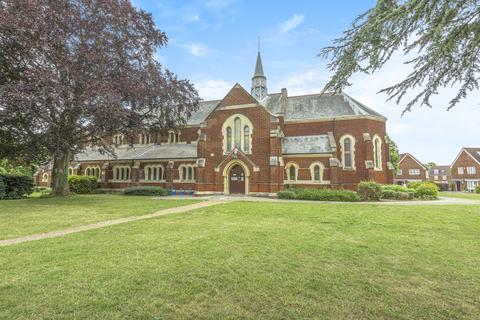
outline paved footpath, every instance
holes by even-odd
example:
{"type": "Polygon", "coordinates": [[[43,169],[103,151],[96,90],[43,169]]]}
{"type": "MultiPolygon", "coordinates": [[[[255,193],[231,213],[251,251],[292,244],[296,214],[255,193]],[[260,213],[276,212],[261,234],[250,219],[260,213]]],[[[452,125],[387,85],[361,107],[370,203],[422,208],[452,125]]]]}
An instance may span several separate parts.
{"type": "Polygon", "coordinates": [[[138,216],[134,216],[99,222],[92,224],[78,226],[56,231],[31,235],[10,239],[0,240],[0,247],[32,241],[50,238],[60,237],[69,234],[107,227],[108,226],[126,223],[134,221],[148,219],[176,213],[180,213],[225,203],[226,203],[232,200],[216,200],[204,201],[189,205],[165,209],[149,214],[138,216]]]}

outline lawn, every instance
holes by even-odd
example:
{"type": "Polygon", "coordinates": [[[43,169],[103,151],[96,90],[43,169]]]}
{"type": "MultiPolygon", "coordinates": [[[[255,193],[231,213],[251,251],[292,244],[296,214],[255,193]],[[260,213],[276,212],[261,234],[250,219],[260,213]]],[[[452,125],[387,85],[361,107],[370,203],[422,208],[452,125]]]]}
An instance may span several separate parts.
{"type": "Polygon", "coordinates": [[[457,192],[440,192],[439,195],[445,197],[460,198],[465,199],[476,200],[480,200],[480,194],[475,193],[457,192]]]}
{"type": "Polygon", "coordinates": [[[19,200],[0,201],[0,240],[25,235],[62,229],[68,227],[112,219],[122,217],[146,214],[154,212],[161,209],[194,203],[194,200],[160,200],[153,197],[144,197],[116,195],[77,195],[64,198],[30,198],[19,200]]]}
{"type": "Polygon", "coordinates": [[[319,204],[259,203],[236,202],[227,204],[65,236],[0,248],[0,319],[170,319],[174,318],[223,319],[228,318],[261,319],[310,318],[331,319],[477,319],[480,312],[480,206],[395,206],[319,204]]]}

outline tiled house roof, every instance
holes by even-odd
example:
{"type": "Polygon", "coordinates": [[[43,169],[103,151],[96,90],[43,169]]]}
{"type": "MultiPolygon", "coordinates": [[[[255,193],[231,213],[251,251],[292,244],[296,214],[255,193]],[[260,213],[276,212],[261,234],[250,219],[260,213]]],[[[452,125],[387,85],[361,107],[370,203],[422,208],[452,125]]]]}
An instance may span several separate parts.
{"type": "Polygon", "coordinates": [[[464,150],[468,153],[479,163],[480,163],[480,148],[465,147],[464,150]]]}

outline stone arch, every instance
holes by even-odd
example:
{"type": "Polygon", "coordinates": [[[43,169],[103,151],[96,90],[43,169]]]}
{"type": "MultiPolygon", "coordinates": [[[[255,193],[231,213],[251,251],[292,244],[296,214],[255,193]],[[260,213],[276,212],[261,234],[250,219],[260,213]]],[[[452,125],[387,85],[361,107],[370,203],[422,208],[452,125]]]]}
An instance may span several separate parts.
{"type": "Polygon", "coordinates": [[[224,168],[222,174],[224,178],[224,194],[230,194],[230,182],[229,178],[231,169],[237,165],[239,165],[244,170],[245,176],[245,194],[247,195],[249,192],[249,184],[250,170],[246,164],[242,161],[238,159],[234,159],[227,163],[224,168]]]}

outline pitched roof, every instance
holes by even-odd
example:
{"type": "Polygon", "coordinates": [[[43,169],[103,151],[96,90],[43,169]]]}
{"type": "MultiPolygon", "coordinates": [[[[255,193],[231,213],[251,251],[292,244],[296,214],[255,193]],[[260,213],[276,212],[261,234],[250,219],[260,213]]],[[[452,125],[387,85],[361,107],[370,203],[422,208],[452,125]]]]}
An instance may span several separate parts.
{"type": "Polygon", "coordinates": [[[292,136],[283,138],[282,146],[282,150],[283,154],[308,154],[329,153],[333,152],[332,148],[330,144],[328,135],[313,135],[309,136],[292,136]]]}
{"type": "Polygon", "coordinates": [[[403,153],[399,155],[400,157],[399,163],[403,161],[406,156],[409,156],[410,157],[422,167],[423,169],[427,170],[427,169],[422,162],[421,162],[411,154],[409,153],[403,153]]]}
{"type": "Polygon", "coordinates": [[[440,172],[437,174],[441,174],[448,175],[450,170],[450,165],[436,165],[438,166],[434,166],[429,170],[432,175],[434,174],[434,170],[438,170],[440,172]]]}
{"type": "Polygon", "coordinates": [[[96,149],[89,148],[75,156],[75,161],[94,161],[117,160],[135,160],[158,159],[172,159],[197,158],[197,146],[196,142],[191,144],[173,144],[151,145],[145,146],[123,147],[115,148],[114,151],[116,156],[115,157],[107,153],[102,153],[96,149]]]}
{"type": "Polygon", "coordinates": [[[471,156],[480,164],[480,148],[470,147],[464,147],[465,151],[471,156]]]}
{"type": "MultiPolygon", "coordinates": [[[[329,93],[292,96],[286,98],[286,103],[282,103],[282,93],[276,93],[270,94],[260,102],[270,113],[275,114],[283,113],[285,120],[312,120],[326,118],[332,118],[346,116],[371,116],[385,120],[387,118],[342,92],[334,95],[329,93]]],[[[223,106],[254,103],[258,102],[242,86],[237,83],[222,100],[218,100],[202,101],[198,109],[187,122],[188,125],[197,125],[203,122],[213,111],[218,106],[223,106]]]]}

